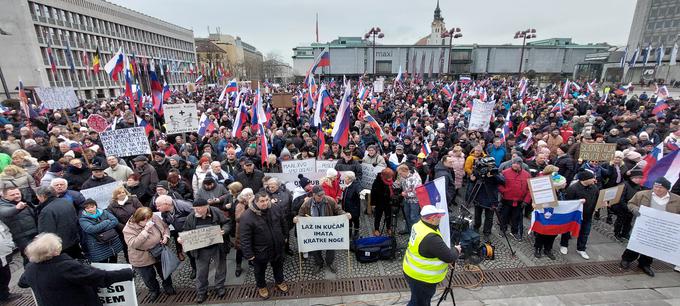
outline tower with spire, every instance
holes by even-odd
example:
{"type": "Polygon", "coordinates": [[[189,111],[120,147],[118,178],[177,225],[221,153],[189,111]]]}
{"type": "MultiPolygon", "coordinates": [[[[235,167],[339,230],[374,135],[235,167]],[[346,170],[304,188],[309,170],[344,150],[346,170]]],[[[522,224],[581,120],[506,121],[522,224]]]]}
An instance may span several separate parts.
{"type": "Polygon", "coordinates": [[[431,26],[431,33],[427,41],[427,45],[448,45],[448,38],[441,38],[441,33],[445,32],[446,30],[444,19],[441,15],[441,10],[439,4],[439,0],[437,0],[437,4],[434,13],[434,17],[431,26]]]}

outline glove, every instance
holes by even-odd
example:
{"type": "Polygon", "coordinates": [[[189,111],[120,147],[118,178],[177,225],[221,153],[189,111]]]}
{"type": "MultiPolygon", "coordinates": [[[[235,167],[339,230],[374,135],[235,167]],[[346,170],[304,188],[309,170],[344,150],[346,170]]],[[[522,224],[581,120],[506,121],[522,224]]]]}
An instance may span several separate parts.
{"type": "Polygon", "coordinates": [[[631,211],[631,212],[635,217],[639,217],[640,215],[639,208],[635,207],[637,208],[633,208],[631,211]]]}

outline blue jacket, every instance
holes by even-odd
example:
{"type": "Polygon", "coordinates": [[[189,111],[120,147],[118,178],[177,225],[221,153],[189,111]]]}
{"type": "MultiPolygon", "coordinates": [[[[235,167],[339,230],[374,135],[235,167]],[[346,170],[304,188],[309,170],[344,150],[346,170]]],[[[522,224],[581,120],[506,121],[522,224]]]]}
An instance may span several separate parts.
{"type": "Polygon", "coordinates": [[[97,218],[86,215],[84,211],[80,214],[79,223],[83,233],[82,236],[82,244],[89,260],[93,262],[99,262],[119,253],[124,249],[120,237],[118,237],[109,242],[99,242],[96,237],[96,235],[110,229],[115,229],[118,224],[117,218],[107,210],[101,210],[102,214],[97,218]]]}
{"type": "Polygon", "coordinates": [[[499,146],[501,147],[495,148],[493,144],[490,144],[487,148],[487,152],[489,156],[494,157],[495,161],[496,167],[500,167],[500,165],[503,161],[506,155],[506,149],[504,145],[499,146]]]}

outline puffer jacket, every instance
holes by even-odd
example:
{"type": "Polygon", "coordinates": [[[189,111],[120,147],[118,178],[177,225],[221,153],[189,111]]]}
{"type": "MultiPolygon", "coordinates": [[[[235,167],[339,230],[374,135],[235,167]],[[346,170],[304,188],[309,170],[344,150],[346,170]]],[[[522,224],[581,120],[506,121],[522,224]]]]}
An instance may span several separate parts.
{"type": "Polygon", "coordinates": [[[123,230],[124,238],[128,248],[129,263],[134,267],[144,267],[152,265],[156,263],[156,259],[151,254],[149,250],[159,244],[162,240],[164,236],[169,237],[170,233],[168,226],[162,219],[155,215],[150,219],[156,224],[148,230],[144,230],[144,227],[139,224],[128,221],[123,230]]]}
{"type": "Polygon", "coordinates": [[[505,180],[505,184],[498,187],[503,201],[512,202],[512,206],[516,207],[520,202],[531,203],[531,195],[528,188],[528,179],[530,179],[530,174],[526,171],[522,169],[518,172],[514,171],[511,167],[502,171],[502,174],[505,180]]]}
{"type": "Polygon", "coordinates": [[[123,247],[120,236],[118,236],[111,241],[107,242],[99,242],[96,237],[99,234],[111,229],[115,229],[119,223],[116,217],[106,210],[98,210],[102,214],[96,218],[87,214],[84,210],[79,217],[79,224],[83,232],[81,243],[83,246],[88,259],[93,262],[99,262],[117,254],[122,251],[123,247]]]}
{"type": "Polygon", "coordinates": [[[11,202],[4,199],[0,199],[0,220],[9,227],[11,233],[14,241],[19,249],[25,248],[38,233],[36,219],[37,217],[34,210],[30,205],[21,210],[17,210],[15,207],[17,203],[11,202]]]}

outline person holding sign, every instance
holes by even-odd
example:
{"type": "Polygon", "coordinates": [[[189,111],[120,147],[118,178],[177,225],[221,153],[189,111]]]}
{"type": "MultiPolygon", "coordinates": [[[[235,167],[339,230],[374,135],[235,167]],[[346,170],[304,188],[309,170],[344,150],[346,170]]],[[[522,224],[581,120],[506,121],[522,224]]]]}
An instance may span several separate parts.
{"type": "MultiPolygon", "coordinates": [[[[640,206],[646,206],[651,208],[676,214],[680,214],[680,196],[669,192],[671,185],[670,181],[663,177],[659,177],[654,182],[653,189],[637,192],[628,203],[628,208],[634,216],[640,216],[640,206]]],[[[653,258],[626,248],[622,255],[622,259],[620,263],[621,268],[625,269],[629,269],[633,261],[637,260],[639,268],[648,275],[654,278],[655,274],[651,266],[653,258]]]]}
{"type": "MultiPolygon", "coordinates": [[[[197,292],[196,299],[197,304],[203,303],[207,298],[207,291],[209,283],[208,279],[211,259],[216,264],[215,276],[215,283],[216,293],[218,297],[222,297],[227,293],[224,284],[226,277],[226,250],[223,243],[220,243],[189,251],[196,262],[196,288],[197,292]]],[[[210,206],[207,200],[199,198],[193,202],[193,212],[188,215],[184,224],[183,231],[189,231],[199,228],[217,225],[222,228],[223,241],[228,241],[228,235],[230,224],[220,209],[216,207],[210,206]]],[[[183,245],[184,242],[180,236],[177,241],[183,245]]]]}
{"type": "MultiPolygon", "coordinates": [[[[306,217],[304,216],[319,217],[346,215],[349,221],[352,217],[351,214],[343,211],[334,199],[326,195],[323,188],[319,186],[314,186],[312,190],[312,197],[305,199],[296,217],[294,218],[293,222],[297,224],[299,216],[306,217]]],[[[313,251],[311,253],[315,260],[317,267],[315,271],[315,274],[323,272],[324,262],[322,254],[322,251],[313,251]]],[[[333,263],[335,256],[335,250],[326,250],[326,258],[325,263],[326,265],[332,273],[337,273],[337,270],[333,263]]]]}
{"type": "Polygon", "coordinates": [[[36,303],[41,306],[82,305],[89,305],[98,306],[102,304],[98,296],[98,288],[105,288],[117,282],[130,281],[135,277],[132,270],[128,268],[115,271],[104,271],[82,263],[65,254],[61,254],[62,250],[61,240],[57,235],[50,233],[44,233],[37,236],[26,248],[26,253],[30,261],[18,283],[19,288],[32,288],[36,303]]]}

